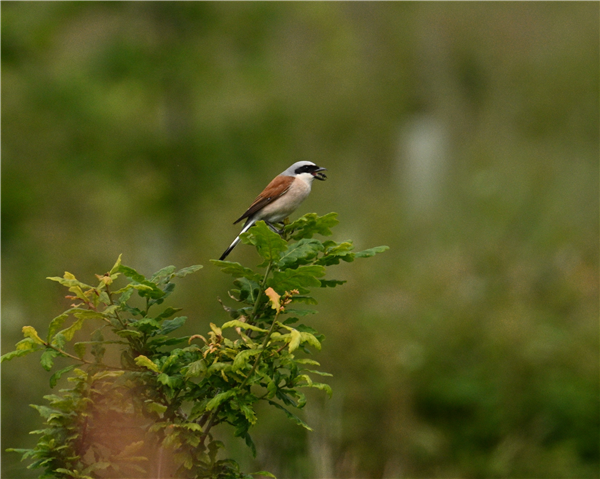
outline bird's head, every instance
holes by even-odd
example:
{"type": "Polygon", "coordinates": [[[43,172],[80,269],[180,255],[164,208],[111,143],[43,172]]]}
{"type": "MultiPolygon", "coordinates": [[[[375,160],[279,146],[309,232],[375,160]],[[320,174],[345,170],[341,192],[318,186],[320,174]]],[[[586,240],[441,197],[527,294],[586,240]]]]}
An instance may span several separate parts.
{"type": "Polygon", "coordinates": [[[282,175],[287,176],[292,176],[309,175],[313,178],[323,181],[327,179],[327,176],[322,172],[326,170],[326,168],[320,167],[312,162],[308,161],[300,161],[295,163],[282,173],[282,175]]]}

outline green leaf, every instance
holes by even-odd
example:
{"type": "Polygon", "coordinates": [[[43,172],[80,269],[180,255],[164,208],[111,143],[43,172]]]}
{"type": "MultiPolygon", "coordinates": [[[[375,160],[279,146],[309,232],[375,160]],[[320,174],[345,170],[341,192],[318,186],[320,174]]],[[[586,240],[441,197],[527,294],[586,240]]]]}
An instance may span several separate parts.
{"type": "Polygon", "coordinates": [[[147,357],[143,355],[140,355],[135,358],[135,362],[138,366],[143,367],[144,367],[158,373],[160,371],[159,370],[158,366],[147,357]]]}
{"type": "Polygon", "coordinates": [[[54,409],[50,408],[46,406],[36,405],[32,404],[29,406],[37,410],[41,417],[45,419],[49,418],[51,414],[58,412],[54,409]]]}
{"type": "Polygon", "coordinates": [[[23,356],[31,353],[37,350],[35,349],[20,349],[22,350],[18,350],[7,353],[1,356],[0,357],[0,363],[14,359],[14,358],[23,356]]]}
{"type": "Polygon", "coordinates": [[[249,329],[253,331],[265,333],[267,332],[267,330],[247,323],[239,320],[232,320],[225,323],[221,326],[221,329],[234,328],[249,329]]]}
{"type": "Polygon", "coordinates": [[[299,318],[292,316],[293,317],[289,317],[283,321],[284,326],[285,325],[288,325],[293,324],[299,321],[299,318]]]}
{"type": "Polygon", "coordinates": [[[333,377],[333,374],[321,371],[315,370],[306,370],[307,372],[315,374],[322,376],[329,377],[333,377]]]}
{"type": "Polygon", "coordinates": [[[130,284],[128,284],[123,288],[122,288],[117,291],[113,292],[113,295],[118,294],[120,295],[117,301],[118,304],[122,306],[126,304],[132,296],[134,289],[133,290],[133,286],[130,282],[130,284]]]}
{"type": "Polygon", "coordinates": [[[206,406],[206,411],[210,411],[214,409],[227,400],[236,394],[236,389],[230,389],[230,390],[220,393],[215,396],[210,400],[206,406]]]}
{"type": "Polygon", "coordinates": [[[43,352],[41,357],[40,360],[42,367],[48,371],[50,371],[53,366],[53,359],[59,355],[59,354],[56,350],[48,348],[43,352]]]}
{"type": "Polygon", "coordinates": [[[211,374],[217,373],[218,372],[223,371],[227,368],[231,368],[231,364],[227,363],[219,362],[215,362],[217,363],[213,363],[208,367],[207,372],[211,374]]]}
{"type": "Polygon", "coordinates": [[[178,376],[170,376],[165,373],[160,373],[157,378],[158,382],[167,386],[174,389],[178,387],[179,386],[181,382],[181,378],[178,376]]]}
{"type": "Polygon", "coordinates": [[[317,383],[311,382],[307,387],[315,388],[321,390],[325,391],[330,398],[332,395],[332,390],[330,386],[326,384],[322,383],[317,383]]]}
{"type": "Polygon", "coordinates": [[[317,305],[318,303],[313,297],[305,295],[294,295],[292,298],[292,302],[298,302],[311,305],[317,305]]]}
{"type": "Polygon", "coordinates": [[[278,261],[280,256],[287,248],[287,242],[284,240],[276,233],[269,228],[264,221],[259,221],[247,232],[242,234],[240,238],[244,244],[251,244],[255,246],[259,255],[267,261],[278,261]]]}
{"type": "Polygon", "coordinates": [[[130,337],[139,338],[143,337],[143,333],[139,331],[128,329],[123,329],[125,330],[121,330],[115,331],[115,334],[122,337],[130,337]]]}
{"type": "MultiPolygon", "coordinates": [[[[148,280],[142,275],[132,268],[121,264],[117,269],[117,270],[135,282],[131,286],[137,290],[140,296],[154,299],[158,299],[165,296],[165,292],[158,287],[154,282],[148,280]]],[[[120,293],[123,289],[117,291],[120,293]]]]}
{"type": "Polygon", "coordinates": [[[301,343],[308,343],[309,345],[314,347],[315,349],[320,350],[321,348],[321,344],[317,338],[312,334],[307,332],[302,332],[301,335],[301,343]]]}
{"type": "Polygon", "coordinates": [[[153,282],[157,283],[167,278],[167,277],[171,277],[176,268],[172,265],[171,265],[163,268],[162,268],[153,274],[150,280],[153,282]]]}
{"type": "Polygon", "coordinates": [[[296,359],[295,362],[299,364],[305,364],[309,365],[320,366],[320,363],[314,360],[307,358],[303,358],[299,359],[296,359]]]}
{"type": "Polygon", "coordinates": [[[346,283],[348,281],[344,280],[333,280],[335,279],[329,280],[322,279],[320,280],[321,284],[321,287],[330,287],[332,288],[346,283]]]}
{"type": "Polygon", "coordinates": [[[196,377],[205,372],[207,369],[206,361],[203,359],[201,359],[190,363],[186,366],[185,377],[187,378],[196,377]]]}
{"type": "Polygon", "coordinates": [[[32,449],[14,448],[8,448],[7,447],[6,452],[15,452],[23,455],[22,460],[26,459],[28,457],[32,456],[35,452],[36,451],[32,449]]]}
{"type": "MultiPolygon", "coordinates": [[[[247,431],[246,432],[240,435],[240,436],[244,438],[246,444],[251,450],[253,457],[256,457],[256,447],[250,435],[247,431]]],[[[244,479],[251,479],[246,477],[245,475],[244,479]]]]}
{"type": "Polygon", "coordinates": [[[205,407],[208,402],[208,398],[202,398],[204,399],[199,399],[195,401],[193,406],[188,416],[188,420],[193,421],[197,420],[205,411],[205,407]]]}
{"type": "Polygon", "coordinates": [[[139,283],[141,283],[146,280],[145,276],[139,273],[134,269],[130,267],[121,264],[120,263],[116,269],[116,271],[117,271],[123,274],[129,278],[139,283]]]}
{"type": "Polygon", "coordinates": [[[54,337],[50,345],[57,349],[64,349],[64,347],[67,341],[67,339],[63,334],[59,332],[54,337]]]}
{"type": "Polygon", "coordinates": [[[352,252],[354,246],[351,241],[345,241],[347,242],[337,243],[331,242],[326,249],[323,257],[319,258],[317,263],[325,266],[329,266],[337,264],[342,260],[348,262],[353,262],[355,253],[352,252]]]}
{"type": "Polygon", "coordinates": [[[277,384],[275,381],[271,380],[270,379],[267,385],[267,389],[268,393],[267,397],[269,398],[273,398],[275,396],[277,389],[277,384]]]}
{"type": "Polygon", "coordinates": [[[93,332],[91,337],[92,341],[89,343],[93,345],[92,346],[91,353],[99,364],[102,360],[105,352],[105,348],[103,344],[104,340],[103,334],[101,329],[97,329],[97,330],[93,332]]]}
{"type": "Polygon", "coordinates": [[[76,365],[70,365],[56,372],[51,376],[50,381],[50,387],[53,388],[55,387],[57,382],[63,374],[64,374],[70,371],[76,367],[76,365]]]}
{"type": "Polygon", "coordinates": [[[72,340],[75,333],[82,328],[85,318],[78,318],[72,325],[56,334],[62,334],[68,342],[72,340]]]}
{"type": "Polygon", "coordinates": [[[122,256],[122,254],[120,254],[116,262],[109,272],[110,275],[117,273],[118,269],[121,264],[122,256]]]}
{"type": "Polygon", "coordinates": [[[144,318],[137,321],[133,321],[131,324],[132,327],[147,334],[157,330],[161,327],[160,323],[153,318],[144,318]]]}
{"type": "Polygon", "coordinates": [[[179,277],[183,277],[197,271],[204,267],[201,265],[191,265],[193,266],[186,267],[181,269],[174,274],[174,276],[179,277]]]}
{"type": "Polygon", "coordinates": [[[239,352],[236,356],[233,362],[232,367],[232,371],[236,371],[240,369],[246,365],[251,357],[256,355],[260,353],[262,349],[250,349],[239,352]]]}
{"type": "Polygon", "coordinates": [[[309,326],[303,324],[299,324],[297,327],[298,331],[310,333],[314,336],[321,342],[325,339],[323,335],[318,333],[315,329],[309,326]]]}
{"type": "Polygon", "coordinates": [[[326,250],[326,254],[333,255],[342,256],[351,252],[354,248],[353,242],[349,240],[339,243],[334,243],[329,245],[326,250]]]}
{"type": "Polygon", "coordinates": [[[48,335],[47,336],[47,340],[50,341],[51,339],[71,313],[76,308],[72,308],[67,310],[58,316],[52,319],[49,325],[48,335]]]}
{"type": "Polygon", "coordinates": [[[171,320],[165,320],[162,324],[162,328],[158,331],[157,331],[156,335],[166,335],[175,330],[183,326],[187,320],[187,316],[181,316],[175,318],[171,320]]]}
{"type": "Polygon", "coordinates": [[[237,294],[237,300],[249,304],[253,304],[256,300],[260,286],[257,282],[250,280],[246,278],[240,278],[233,282],[240,290],[232,290],[233,293],[237,294]]]}
{"type": "Polygon", "coordinates": [[[250,424],[252,425],[256,424],[257,420],[257,418],[255,412],[252,407],[246,404],[239,404],[240,410],[244,415],[250,424]]]}
{"type": "Polygon", "coordinates": [[[292,232],[292,239],[297,240],[305,238],[311,238],[315,234],[319,234],[325,236],[331,236],[332,234],[330,229],[338,224],[337,213],[332,212],[320,217],[315,213],[310,213],[306,214],[292,223],[286,226],[285,230],[287,233],[292,232]]]}
{"type": "Polygon", "coordinates": [[[192,431],[198,432],[202,432],[202,428],[199,424],[191,422],[189,422],[182,425],[185,428],[192,431]]]}
{"type": "Polygon", "coordinates": [[[292,413],[288,410],[279,404],[269,399],[267,399],[268,403],[277,408],[282,410],[290,420],[310,431],[312,431],[312,428],[311,428],[303,421],[297,416],[292,413]]]}
{"type": "Polygon", "coordinates": [[[159,288],[156,284],[149,281],[145,281],[144,283],[137,284],[133,284],[133,288],[137,290],[139,295],[144,298],[159,299],[165,296],[165,292],[159,288]]]}
{"type": "Polygon", "coordinates": [[[376,254],[381,253],[389,249],[389,246],[381,245],[383,246],[379,246],[371,248],[355,253],[355,257],[358,258],[365,258],[374,256],[376,254]]]}
{"type": "Polygon", "coordinates": [[[224,261],[218,260],[210,260],[213,264],[220,268],[223,273],[231,275],[236,278],[246,278],[257,283],[261,281],[262,277],[256,273],[252,270],[243,266],[239,263],[235,262],[224,261]]]}
{"type": "Polygon", "coordinates": [[[147,343],[157,347],[166,346],[170,346],[189,341],[189,336],[187,336],[176,338],[171,338],[164,336],[158,336],[158,335],[147,343]]]}
{"type": "Polygon", "coordinates": [[[174,308],[168,307],[160,314],[154,318],[158,321],[161,321],[171,316],[177,312],[181,311],[182,308],[174,308]]]}
{"type": "MultiPolygon", "coordinates": [[[[318,311],[310,309],[302,309],[288,308],[286,307],[285,311],[287,314],[291,314],[302,317],[311,314],[316,314],[318,311]]],[[[296,321],[298,320],[296,317],[296,321]]]]}
{"type": "Polygon", "coordinates": [[[318,277],[324,276],[325,272],[325,267],[318,265],[309,265],[305,266],[301,266],[296,269],[288,269],[281,271],[276,271],[268,281],[268,285],[281,292],[290,291],[296,289],[304,291],[309,287],[320,287],[321,283],[318,277]]]}
{"type": "Polygon", "coordinates": [[[304,238],[297,242],[289,245],[286,251],[281,256],[279,263],[279,267],[283,269],[296,267],[296,266],[310,263],[318,254],[324,250],[324,246],[319,240],[304,238]]]}
{"type": "Polygon", "coordinates": [[[85,356],[86,350],[87,342],[78,342],[73,345],[76,354],[81,360],[85,356]]]}

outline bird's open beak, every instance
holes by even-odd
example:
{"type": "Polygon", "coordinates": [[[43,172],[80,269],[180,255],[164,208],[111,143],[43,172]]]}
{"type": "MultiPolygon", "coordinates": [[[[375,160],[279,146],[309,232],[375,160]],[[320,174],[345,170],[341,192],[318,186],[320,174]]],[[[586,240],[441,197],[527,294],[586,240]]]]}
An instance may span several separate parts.
{"type": "Polygon", "coordinates": [[[326,168],[324,168],[320,167],[311,174],[317,179],[323,181],[327,179],[327,176],[323,173],[321,172],[326,170],[326,168]]]}

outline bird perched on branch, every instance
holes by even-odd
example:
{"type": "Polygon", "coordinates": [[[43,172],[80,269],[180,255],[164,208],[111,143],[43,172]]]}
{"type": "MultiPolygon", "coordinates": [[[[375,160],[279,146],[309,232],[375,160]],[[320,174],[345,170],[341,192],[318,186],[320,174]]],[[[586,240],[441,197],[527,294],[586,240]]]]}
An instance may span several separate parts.
{"type": "Polygon", "coordinates": [[[224,260],[238,243],[240,239],[240,235],[245,232],[257,221],[262,220],[277,233],[282,233],[273,224],[280,222],[294,212],[311,191],[312,182],[315,178],[322,181],[328,177],[322,172],[327,170],[309,161],[300,161],[295,163],[279,175],[275,177],[257,197],[252,204],[241,217],[236,220],[234,224],[246,219],[244,226],[239,234],[225,252],[221,255],[220,260],[224,260]]]}

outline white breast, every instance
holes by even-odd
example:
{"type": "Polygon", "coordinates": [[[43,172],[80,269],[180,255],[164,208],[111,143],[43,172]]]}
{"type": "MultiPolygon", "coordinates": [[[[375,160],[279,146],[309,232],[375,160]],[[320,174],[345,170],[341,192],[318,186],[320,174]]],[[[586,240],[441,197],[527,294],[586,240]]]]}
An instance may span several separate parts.
{"type": "Polygon", "coordinates": [[[282,220],[294,212],[309,194],[311,190],[311,186],[313,178],[310,174],[296,176],[287,193],[282,196],[265,207],[256,215],[256,220],[266,220],[272,222],[277,222],[282,220]]]}

